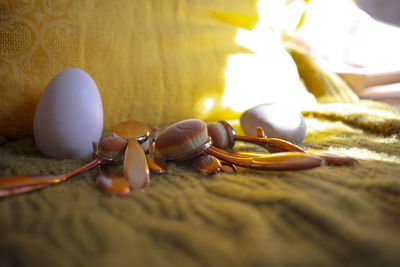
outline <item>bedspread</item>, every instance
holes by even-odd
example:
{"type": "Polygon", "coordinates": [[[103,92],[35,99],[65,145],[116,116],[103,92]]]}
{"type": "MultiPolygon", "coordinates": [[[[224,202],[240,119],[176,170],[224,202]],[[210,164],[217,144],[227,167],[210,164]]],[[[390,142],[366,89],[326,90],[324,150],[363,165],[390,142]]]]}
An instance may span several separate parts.
{"type": "MultiPolygon", "coordinates": [[[[398,175],[400,168],[400,115],[385,105],[375,102],[361,102],[356,104],[322,104],[313,110],[304,112],[308,128],[303,147],[310,150],[319,149],[339,151],[358,158],[359,166],[327,166],[303,171],[259,171],[241,170],[235,174],[202,175],[183,164],[169,163],[167,175],[152,175],[150,188],[144,193],[133,193],[125,198],[106,195],[97,189],[95,182],[96,170],[92,170],[69,181],[34,192],[0,200],[0,266],[258,266],[394,266],[400,262],[399,250],[400,182],[398,175]]],[[[20,173],[63,173],[82,165],[90,159],[58,161],[41,157],[31,138],[12,140],[3,138],[0,147],[0,167],[2,175],[20,173]]],[[[241,145],[237,149],[258,149],[250,145],[241,145]]]]}
{"type": "MultiPolygon", "coordinates": [[[[94,169],[67,181],[38,191],[0,199],[0,266],[295,266],[400,266],[400,248],[400,114],[385,104],[361,100],[336,76],[325,73],[302,51],[288,46],[286,50],[268,39],[268,46],[256,45],[255,49],[264,48],[261,60],[256,60],[254,51],[235,43],[237,33],[252,29],[258,18],[255,1],[5,1],[1,9],[1,27],[8,39],[2,39],[0,117],[0,175],[63,173],[76,169],[92,159],[58,160],[46,158],[39,153],[32,136],[32,122],[36,103],[47,82],[59,71],[72,66],[87,70],[97,83],[103,99],[105,119],[105,137],[116,123],[126,119],[140,119],[149,124],[164,127],[181,119],[229,119],[238,126],[238,117],[219,109],[213,114],[206,114],[203,103],[219,104],[229,81],[225,76],[225,69],[245,56],[245,64],[231,78],[251,66],[263,84],[249,83],[233,92],[233,98],[242,100],[245,93],[259,85],[261,89],[251,96],[258,101],[271,101],[271,93],[278,92],[282,98],[303,101],[294,95],[311,95],[319,104],[302,107],[308,129],[302,146],[305,150],[333,150],[359,159],[359,166],[326,166],[300,171],[257,171],[240,169],[234,174],[220,173],[208,176],[196,172],[185,164],[170,162],[166,175],[151,174],[151,183],[146,192],[135,192],[124,198],[104,194],[96,186],[94,169]],[[265,69],[253,67],[253,62],[261,62],[265,69]],[[264,97],[258,96],[264,90],[264,97]]],[[[257,146],[237,143],[234,150],[260,150],[257,146]]]]}

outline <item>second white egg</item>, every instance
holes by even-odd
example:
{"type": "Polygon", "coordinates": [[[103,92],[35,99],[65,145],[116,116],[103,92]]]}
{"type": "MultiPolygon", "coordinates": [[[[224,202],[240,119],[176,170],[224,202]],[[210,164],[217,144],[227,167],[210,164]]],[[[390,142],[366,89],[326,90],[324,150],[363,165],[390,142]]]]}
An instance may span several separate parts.
{"type": "Polygon", "coordinates": [[[256,128],[261,127],[269,138],[280,138],[299,145],[305,137],[306,131],[306,124],[303,116],[300,111],[289,105],[277,104],[270,104],[265,104],[259,105],[248,110],[243,113],[240,118],[240,124],[245,134],[251,136],[257,136],[256,128]]]}

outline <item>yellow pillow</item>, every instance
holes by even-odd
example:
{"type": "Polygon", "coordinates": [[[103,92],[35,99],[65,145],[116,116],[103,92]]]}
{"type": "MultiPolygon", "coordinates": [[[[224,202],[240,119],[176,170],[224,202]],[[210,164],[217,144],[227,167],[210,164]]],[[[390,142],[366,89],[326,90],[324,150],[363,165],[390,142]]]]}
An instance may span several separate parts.
{"type": "MultiPolygon", "coordinates": [[[[258,52],[236,41],[238,30],[253,30],[258,20],[257,1],[221,0],[198,1],[194,0],[182,1],[124,1],[120,0],[112,1],[22,1],[7,0],[0,3],[0,77],[1,81],[0,96],[0,135],[11,136],[28,136],[32,134],[33,115],[40,96],[49,81],[59,72],[70,67],[78,67],[89,73],[95,81],[102,97],[104,112],[104,130],[110,130],[113,125],[123,120],[130,119],[140,120],[151,126],[164,126],[177,121],[190,118],[211,119],[220,117],[233,118],[246,108],[261,102],[270,102],[268,91],[280,92],[279,86],[268,84],[268,76],[277,77],[276,71],[287,80],[282,84],[290,90],[300,88],[305,92],[301,86],[295,66],[283,47],[271,46],[269,55],[257,59],[258,52]],[[251,60],[238,61],[243,70],[254,69],[255,74],[242,84],[239,92],[225,92],[226,85],[230,84],[228,74],[232,67],[226,65],[235,59],[231,57],[239,54],[251,56],[251,60]],[[254,100],[233,110],[224,99],[243,100],[245,96],[254,100]],[[275,68],[276,60],[269,62],[270,55],[284,58],[282,67],[275,68]],[[256,85],[266,91],[262,93],[247,92],[256,85]],[[262,80],[253,83],[255,77],[262,76],[262,80]],[[253,62],[263,62],[257,67],[253,62]]],[[[288,97],[287,90],[281,93],[288,97]]],[[[236,68],[236,75],[241,68],[236,68]]]]}

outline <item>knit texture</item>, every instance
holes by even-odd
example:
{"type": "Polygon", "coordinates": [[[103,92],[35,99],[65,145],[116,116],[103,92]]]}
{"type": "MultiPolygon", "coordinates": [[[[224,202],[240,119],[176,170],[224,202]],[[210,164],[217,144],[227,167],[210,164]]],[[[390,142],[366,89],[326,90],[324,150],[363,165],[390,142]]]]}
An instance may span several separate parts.
{"type": "MultiPolygon", "coordinates": [[[[302,147],[310,150],[319,149],[338,151],[358,158],[361,165],[343,167],[327,166],[301,171],[254,171],[242,169],[236,174],[218,174],[209,177],[198,173],[186,165],[170,162],[167,175],[151,175],[151,185],[145,193],[133,193],[125,198],[105,195],[95,185],[96,169],[68,181],[36,192],[0,199],[0,266],[344,266],[394,266],[400,263],[399,221],[400,215],[400,148],[399,135],[400,115],[386,106],[373,102],[362,102],[358,104],[329,104],[305,113],[308,130],[302,147]]],[[[54,160],[42,157],[37,150],[32,139],[10,140],[3,138],[0,147],[0,168],[2,176],[20,173],[63,173],[77,168],[90,160],[54,160]]],[[[255,146],[237,143],[235,150],[261,150],[255,146]]]]}
{"type": "MultiPolygon", "coordinates": [[[[0,266],[256,266],[398,266],[400,262],[399,222],[400,214],[400,114],[384,104],[359,100],[337,76],[323,72],[307,54],[296,48],[288,48],[305,86],[319,103],[303,110],[307,125],[306,138],[301,146],[307,150],[329,150],[341,152],[359,159],[359,166],[327,166],[301,171],[257,171],[241,169],[235,174],[202,175],[183,163],[169,162],[166,175],[151,174],[151,183],[146,192],[135,192],[124,198],[106,195],[97,188],[95,181],[97,170],[92,170],[65,182],[34,192],[0,199],[0,266]]],[[[99,82],[105,104],[106,128],[126,118],[139,119],[151,125],[168,123],[196,115],[209,116],[193,109],[193,103],[182,100],[197,100],[218,88],[216,100],[221,98],[224,81],[222,73],[228,54],[239,53],[232,41],[238,28],[251,28],[257,16],[253,6],[245,8],[237,1],[229,1],[232,10],[227,10],[226,5],[214,6],[210,11],[208,1],[181,1],[173,7],[150,1],[100,1],[77,8],[76,1],[58,3],[67,5],[69,13],[60,13],[50,8],[50,1],[33,6],[27,1],[7,10],[16,14],[12,20],[7,16],[0,22],[8,25],[5,29],[21,33],[25,28],[15,20],[28,17],[40,26],[64,16],[75,26],[102,27],[97,31],[66,31],[70,34],[87,37],[87,33],[113,33],[111,49],[95,48],[106,53],[102,60],[96,61],[96,53],[71,50],[67,41],[56,47],[66,48],[53,62],[52,51],[42,48],[53,43],[41,42],[27,57],[11,56],[2,58],[4,68],[12,65],[15,72],[2,72],[2,112],[0,144],[0,176],[19,174],[48,173],[60,174],[76,169],[92,159],[56,160],[43,157],[29,135],[34,106],[47,80],[72,62],[59,65],[64,60],[77,60],[78,66],[92,68],[95,80],[99,82]],[[133,19],[144,28],[133,28],[135,33],[124,40],[122,32],[129,27],[105,16],[106,12],[115,12],[114,16],[129,21],[133,19]],[[195,54],[178,53],[200,42],[195,54]],[[117,10],[134,10],[137,17],[117,12],[117,10]],[[134,65],[120,74],[127,59],[134,65]],[[82,18],[82,10],[89,10],[92,17],[82,18]],[[197,10],[196,16],[186,16],[188,10],[197,10]],[[161,17],[155,16],[153,10],[164,10],[161,17]],[[170,43],[168,36],[184,38],[170,43]],[[141,64],[155,61],[157,68],[141,64]],[[119,51],[117,58],[110,56],[109,51],[119,51]],[[10,138],[28,134],[26,139],[10,138]],[[149,34],[157,30],[163,36],[149,34]]],[[[237,142],[234,150],[263,151],[258,147],[237,142]]],[[[52,34],[50,40],[60,40],[67,35],[52,34]]],[[[56,32],[63,29],[55,27],[41,33],[41,38],[52,29],[56,32]]],[[[117,165],[112,170],[121,173],[121,166],[117,165]]],[[[238,120],[232,121],[239,133],[238,120]]],[[[86,48],[87,43],[83,42],[78,48],[86,48]]],[[[219,119],[227,119],[221,111],[219,119]]],[[[4,8],[15,1],[7,1],[4,8]]]]}

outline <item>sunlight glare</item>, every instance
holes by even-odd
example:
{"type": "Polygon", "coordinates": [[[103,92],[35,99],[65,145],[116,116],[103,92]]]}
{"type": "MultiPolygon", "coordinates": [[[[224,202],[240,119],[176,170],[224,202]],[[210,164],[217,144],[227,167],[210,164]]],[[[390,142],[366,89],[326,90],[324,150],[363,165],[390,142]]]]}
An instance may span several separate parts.
{"type": "MultiPolygon", "coordinates": [[[[274,32],[271,28],[271,21],[265,19],[270,4],[277,5],[285,1],[259,0],[259,21],[254,30],[249,30],[241,29],[237,31],[236,42],[240,45],[248,49],[249,53],[242,53],[229,56],[225,73],[226,86],[224,94],[222,98],[222,105],[228,107],[237,112],[242,112],[256,105],[266,103],[275,103],[280,102],[289,103],[300,109],[305,106],[315,102],[315,98],[307,92],[300,82],[296,66],[292,59],[285,49],[280,36],[280,32],[274,32]]],[[[275,13],[275,19],[280,17],[275,13]]],[[[279,9],[279,7],[274,6],[275,10],[279,9]]]]}
{"type": "Polygon", "coordinates": [[[203,111],[204,113],[208,113],[213,108],[215,103],[214,98],[210,97],[203,101],[203,111]]]}

